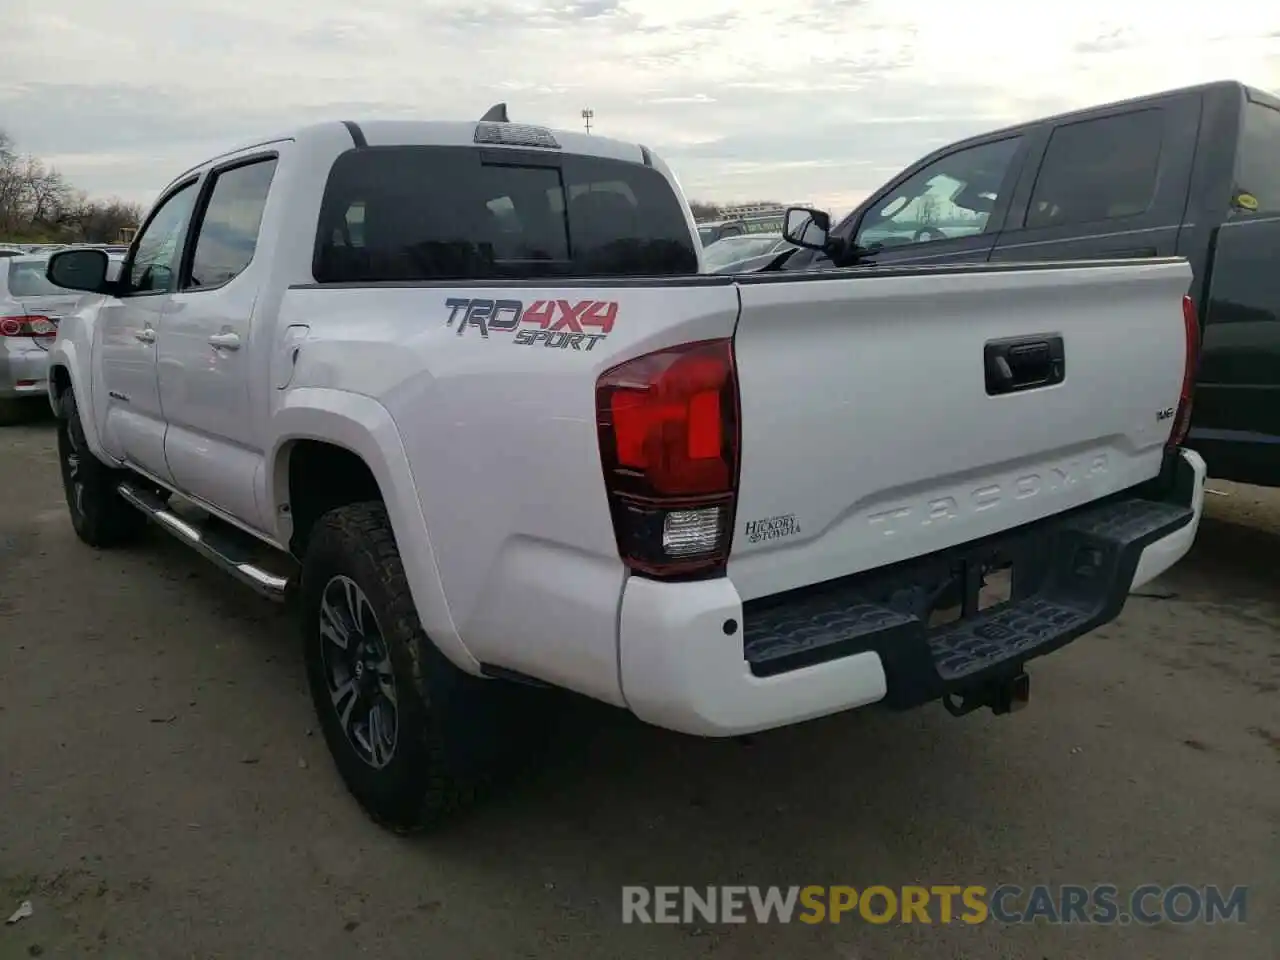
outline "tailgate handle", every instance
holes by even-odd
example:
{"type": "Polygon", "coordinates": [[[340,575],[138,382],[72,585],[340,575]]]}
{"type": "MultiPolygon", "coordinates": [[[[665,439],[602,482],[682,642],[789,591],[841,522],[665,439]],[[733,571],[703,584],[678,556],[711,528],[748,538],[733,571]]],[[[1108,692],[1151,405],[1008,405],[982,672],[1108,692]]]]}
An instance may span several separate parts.
{"type": "Polygon", "coordinates": [[[1045,334],[988,341],[984,346],[984,364],[986,375],[986,391],[988,395],[998,395],[1056,385],[1065,379],[1065,358],[1063,337],[1045,334]]]}

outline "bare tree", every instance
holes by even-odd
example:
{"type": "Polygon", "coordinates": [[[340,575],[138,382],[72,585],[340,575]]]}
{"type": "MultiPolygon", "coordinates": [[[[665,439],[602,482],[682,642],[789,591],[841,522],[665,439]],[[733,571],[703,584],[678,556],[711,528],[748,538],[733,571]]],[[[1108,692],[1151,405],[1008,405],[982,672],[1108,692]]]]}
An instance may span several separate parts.
{"type": "Polygon", "coordinates": [[[82,193],[76,192],[61,173],[34,156],[18,154],[11,136],[0,129],[0,241],[17,239],[105,242],[115,241],[122,228],[137,226],[142,214],[139,206],[118,200],[91,201],[82,193]]]}
{"type": "Polygon", "coordinates": [[[107,201],[91,201],[82,193],[64,217],[64,225],[72,231],[80,241],[95,243],[109,243],[117,241],[122,230],[137,227],[141,220],[143,211],[140,205],[115,199],[107,201]]]}
{"type": "Polygon", "coordinates": [[[929,225],[937,222],[941,212],[941,206],[937,198],[926,194],[919,200],[917,221],[923,225],[929,225]]]}
{"type": "Polygon", "coordinates": [[[701,201],[690,201],[690,207],[696,220],[711,220],[720,217],[720,208],[712,203],[701,201]]]}

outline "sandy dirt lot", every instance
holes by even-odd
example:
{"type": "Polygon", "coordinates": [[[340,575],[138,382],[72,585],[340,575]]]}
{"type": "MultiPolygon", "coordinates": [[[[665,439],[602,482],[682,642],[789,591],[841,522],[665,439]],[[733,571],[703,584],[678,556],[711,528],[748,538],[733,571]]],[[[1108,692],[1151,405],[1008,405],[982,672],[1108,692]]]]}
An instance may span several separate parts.
{"type": "Polygon", "coordinates": [[[1034,665],[1032,705],[1016,716],[951,718],[939,705],[901,716],[863,711],[741,741],[707,742],[667,734],[595,705],[571,705],[549,755],[519,784],[439,835],[401,840],[370,824],[340,786],[314,722],[289,614],[253,596],[158,531],[127,551],[96,554],[75,540],[63,506],[49,419],[0,432],[0,917],[30,899],[34,915],[0,930],[0,957],[225,958],[287,957],[626,958],[951,958],[1271,960],[1280,948],[1280,494],[1219,483],[1192,557],[1129,604],[1119,622],[1034,665]],[[1213,926],[871,925],[853,918],[836,925],[622,925],[622,884],[986,884],[1252,884],[1246,923],[1213,926]]]}

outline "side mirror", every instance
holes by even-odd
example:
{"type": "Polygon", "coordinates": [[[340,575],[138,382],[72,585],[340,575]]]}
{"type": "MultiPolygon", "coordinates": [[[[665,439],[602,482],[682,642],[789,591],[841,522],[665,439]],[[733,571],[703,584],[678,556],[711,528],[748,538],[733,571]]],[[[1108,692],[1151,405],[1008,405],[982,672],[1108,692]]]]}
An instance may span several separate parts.
{"type": "Polygon", "coordinates": [[[72,290],[94,293],[104,292],[107,285],[109,258],[105,251],[98,249],[75,249],[56,252],[50,256],[46,272],[47,279],[54,285],[72,290]]]}
{"type": "Polygon", "coordinates": [[[828,246],[830,226],[830,216],[826,212],[808,208],[793,207],[786,210],[783,225],[783,235],[786,240],[800,247],[813,250],[824,251],[828,246]]]}

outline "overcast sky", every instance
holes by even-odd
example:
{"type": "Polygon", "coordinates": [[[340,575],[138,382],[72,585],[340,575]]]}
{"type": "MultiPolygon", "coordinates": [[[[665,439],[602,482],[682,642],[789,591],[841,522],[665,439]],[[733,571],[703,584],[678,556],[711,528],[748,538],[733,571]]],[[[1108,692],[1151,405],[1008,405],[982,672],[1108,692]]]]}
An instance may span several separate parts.
{"type": "Polygon", "coordinates": [[[1235,78],[1274,91],[1280,88],[1280,4],[1259,0],[1112,0],[1074,5],[993,0],[373,0],[359,5],[350,0],[6,0],[0,30],[0,127],[93,194],[147,202],[180,169],[248,139],[320,119],[476,118],[495,101],[508,100],[513,119],[579,128],[581,108],[593,108],[597,132],[647,144],[671,161],[689,194],[698,199],[810,201],[845,210],[911,160],[950,140],[1038,115],[1205,80],[1235,78]]]}

